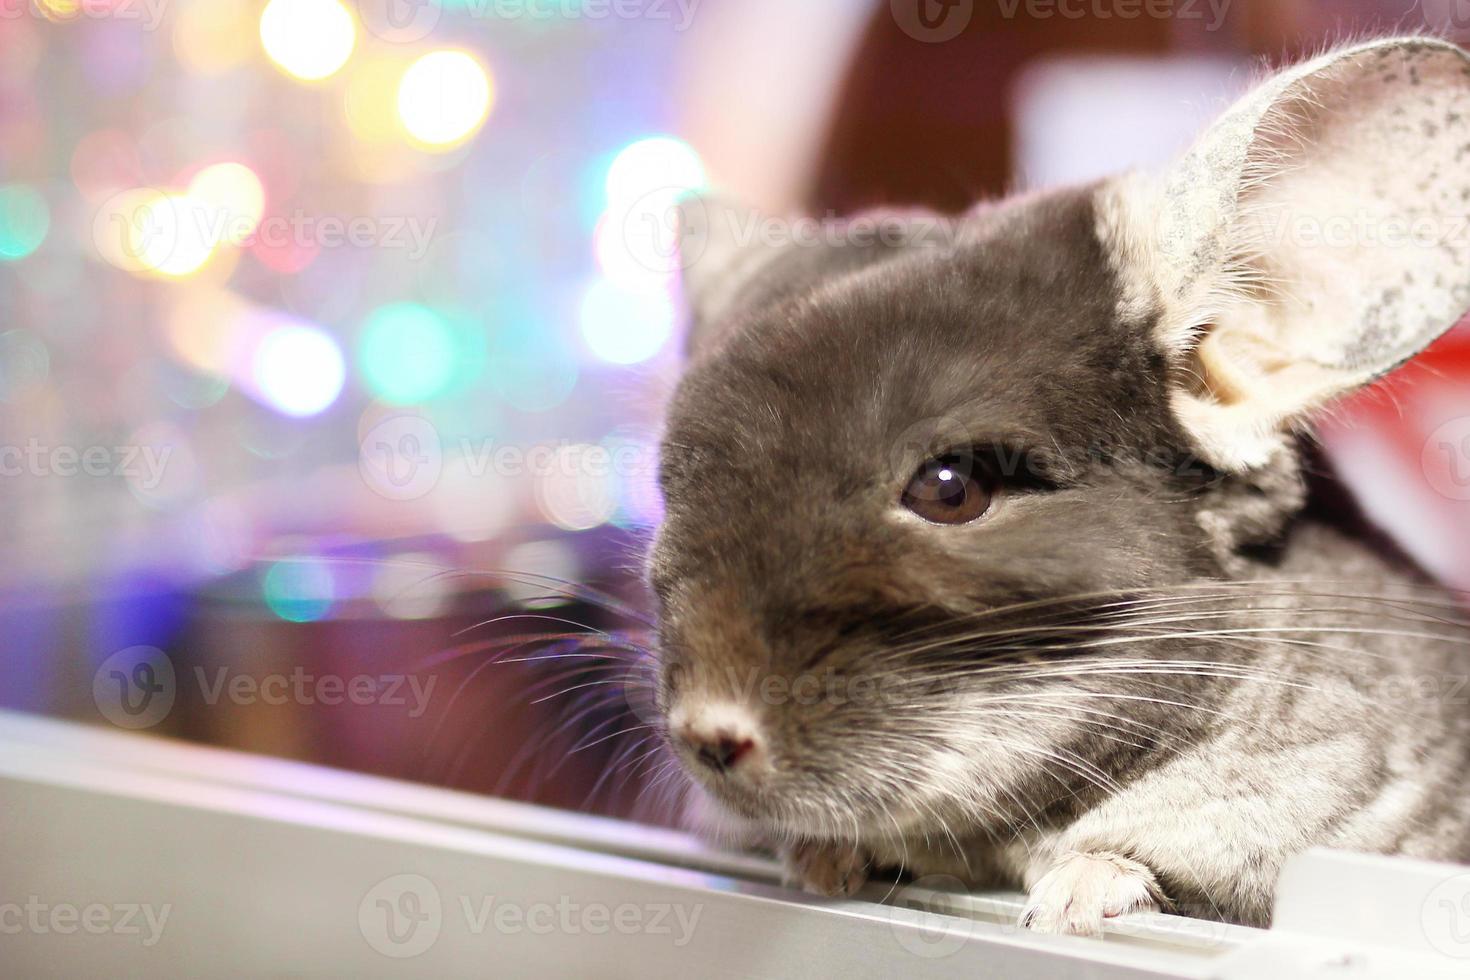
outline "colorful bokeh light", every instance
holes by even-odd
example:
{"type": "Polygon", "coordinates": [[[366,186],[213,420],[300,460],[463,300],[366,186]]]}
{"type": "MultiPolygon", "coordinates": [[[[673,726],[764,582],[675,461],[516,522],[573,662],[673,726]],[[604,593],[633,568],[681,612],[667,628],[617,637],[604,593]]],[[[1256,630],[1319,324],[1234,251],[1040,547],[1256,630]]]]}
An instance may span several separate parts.
{"type": "Polygon", "coordinates": [[[431,52],[418,59],[404,73],[398,87],[397,105],[400,121],[412,140],[423,148],[438,151],[448,150],[462,144],[482,127],[494,102],[494,86],[488,71],[470,54],[460,51],[447,50],[431,52]]]}
{"type": "Polygon", "coordinates": [[[619,482],[608,450],[600,446],[577,444],[559,447],[551,464],[537,477],[536,500],[545,518],[560,528],[570,531],[585,531],[606,523],[616,512],[619,494],[619,482]]]}
{"type": "Polygon", "coordinates": [[[354,16],[340,0],[270,0],[261,15],[259,33],[265,52],[281,69],[300,80],[315,81],[327,78],[341,69],[351,55],[356,42],[356,24],[354,16]]]}
{"type": "Polygon", "coordinates": [[[25,184],[0,184],[0,261],[15,261],[29,256],[42,244],[50,228],[50,212],[45,200],[35,189],[25,184]]]}
{"type": "Polygon", "coordinates": [[[431,399],[449,388],[455,374],[457,339],[452,326],[435,311],[417,304],[402,303],[381,308],[370,315],[363,328],[357,351],[358,366],[368,386],[377,397],[394,404],[411,404],[431,399]]]}
{"type": "Polygon", "coordinates": [[[293,558],[275,562],[267,568],[261,580],[262,597],[270,610],[281,619],[297,623],[312,622],[322,619],[330,610],[336,598],[335,583],[331,568],[326,562],[309,558],[293,558]]]}

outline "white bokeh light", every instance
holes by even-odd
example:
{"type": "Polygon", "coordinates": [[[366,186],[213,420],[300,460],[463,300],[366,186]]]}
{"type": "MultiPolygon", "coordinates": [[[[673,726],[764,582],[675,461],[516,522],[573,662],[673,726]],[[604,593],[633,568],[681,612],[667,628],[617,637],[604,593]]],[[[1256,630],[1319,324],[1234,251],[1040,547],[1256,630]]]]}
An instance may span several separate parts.
{"type": "Polygon", "coordinates": [[[662,350],[672,334],[677,314],[674,303],[667,290],[632,291],[604,278],[593,283],[584,296],[580,311],[580,327],[583,340],[589,350],[600,359],[613,364],[628,365],[648,360],[662,350]]]}
{"type": "Polygon", "coordinates": [[[405,129],[414,140],[430,149],[448,149],[463,143],[482,126],[492,107],[494,88],[488,72],[474,57],[462,51],[435,51],[421,57],[406,70],[399,84],[397,96],[398,115],[405,129]]]}
{"type": "Polygon", "coordinates": [[[252,370],[254,389],[262,400],[281,413],[293,417],[304,417],[319,414],[335,402],[345,383],[345,363],[340,347],[332,337],[317,327],[299,323],[289,323],[278,327],[263,337],[253,359],[252,370]]]}
{"type": "Polygon", "coordinates": [[[356,43],[356,24],[352,12],[339,0],[271,0],[261,15],[259,31],[263,47],[271,60],[292,76],[305,81],[314,81],[330,77],[346,63],[356,43]]]}

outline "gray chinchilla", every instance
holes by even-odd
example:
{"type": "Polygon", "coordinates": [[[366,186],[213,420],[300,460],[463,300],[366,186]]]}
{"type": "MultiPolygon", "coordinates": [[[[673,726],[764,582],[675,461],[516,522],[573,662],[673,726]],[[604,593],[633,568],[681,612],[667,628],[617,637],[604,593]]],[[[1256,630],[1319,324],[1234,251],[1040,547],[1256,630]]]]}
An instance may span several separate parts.
{"type": "Polygon", "coordinates": [[[851,893],[873,873],[951,874],[976,887],[1010,885],[1030,892],[1024,924],[1039,930],[1095,934],[1105,917],[1152,908],[1265,924],[1282,862],[1310,845],[1470,861],[1470,640],[1457,599],[1323,501],[1304,434],[1313,414],[1409,360],[1470,310],[1470,57],[1443,40],[1403,38],[1346,46],[1269,78],[1233,106],[1172,169],[979,205],[958,218],[890,211],[814,225],[820,234],[770,234],[783,226],[705,198],[682,205],[686,290],[692,309],[689,367],[671,404],[660,466],[667,511],[648,564],[658,607],[659,726],[688,774],[704,826],[780,848],[793,881],[823,893],[851,893]]]}

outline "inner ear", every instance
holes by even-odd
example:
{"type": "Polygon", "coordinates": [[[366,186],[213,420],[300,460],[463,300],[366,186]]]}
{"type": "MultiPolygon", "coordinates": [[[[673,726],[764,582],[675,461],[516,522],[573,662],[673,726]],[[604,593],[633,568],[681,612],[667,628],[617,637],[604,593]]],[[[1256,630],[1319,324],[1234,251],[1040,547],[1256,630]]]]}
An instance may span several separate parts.
{"type": "Polygon", "coordinates": [[[1163,180],[1149,210],[1152,269],[1165,305],[1157,337],[1181,369],[1175,409],[1209,463],[1234,471],[1261,465],[1283,444],[1283,435],[1329,401],[1395,369],[1455,324],[1470,303],[1470,58],[1453,44],[1423,39],[1395,39],[1337,51],[1274,76],[1230,110],[1163,180]]]}

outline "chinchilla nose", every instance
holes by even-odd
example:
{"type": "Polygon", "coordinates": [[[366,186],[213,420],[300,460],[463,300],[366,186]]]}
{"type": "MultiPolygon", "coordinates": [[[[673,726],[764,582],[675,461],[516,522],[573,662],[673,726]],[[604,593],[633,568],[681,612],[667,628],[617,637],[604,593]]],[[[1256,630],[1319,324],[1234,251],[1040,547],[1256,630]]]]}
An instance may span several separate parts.
{"type": "Polygon", "coordinates": [[[700,764],[715,773],[724,774],[749,765],[762,753],[762,742],[753,720],[745,712],[724,706],[717,708],[711,707],[689,713],[672,726],[674,733],[700,764]]]}

